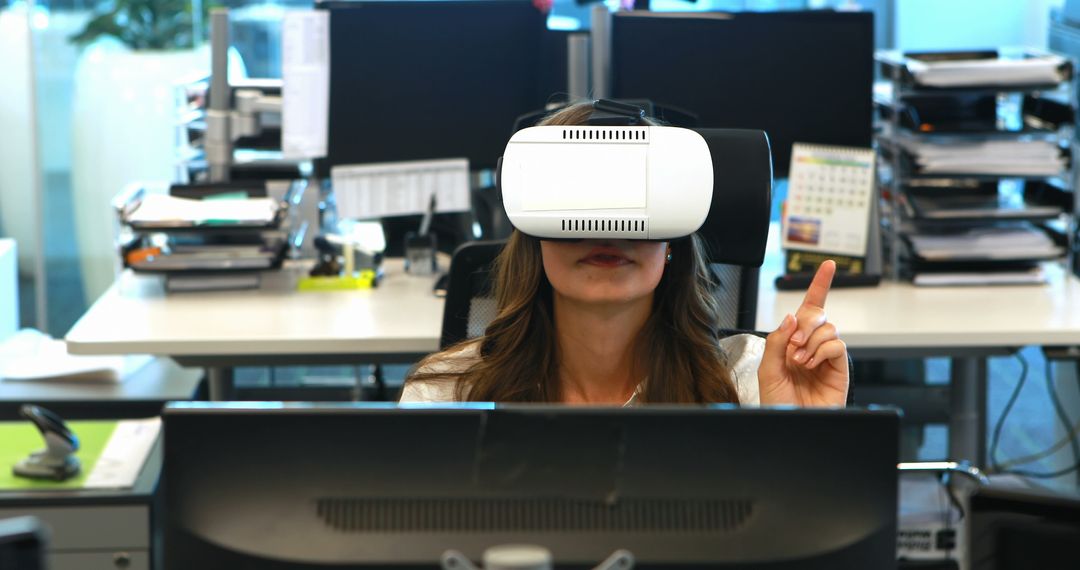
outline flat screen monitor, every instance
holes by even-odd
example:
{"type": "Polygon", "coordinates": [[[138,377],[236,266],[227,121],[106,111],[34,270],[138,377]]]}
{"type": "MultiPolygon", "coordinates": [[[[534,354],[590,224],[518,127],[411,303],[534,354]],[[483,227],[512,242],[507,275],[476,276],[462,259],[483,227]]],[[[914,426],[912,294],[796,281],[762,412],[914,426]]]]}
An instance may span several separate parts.
{"type": "Polygon", "coordinates": [[[327,158],[322,170],[336,165],[461,157],[468,158],[472,170],[495,168],[518,116],[544,106],[556,81],[546,69],[560,53],[546,29],[546,17],[530,0],[400,1],[331,2],[320,4],[330,11],[330,97],[327,158]]]}
{"type": "Polygon", "coordinates": [[[45,547],[48,538],[48,533],[39,519],[29,516],[0,518],[0,568],[15,570],[46,570],[45,547]]]}
{"type": "Polygon", "coordinates": [[[968,532],[968,567],[974,570],[1018,570],[1032,568],[1051,570],[1080,569],[1080,494],[1075,491],[1057,492],[1015,482],[994,481],[989,485],[976,489],[969,499],[968,532]]]}
{"type": "Polygon", "coordinates": [[[872,139],[873,15],[867,12],[797,11],[787,12],[703,13],[687,14],[632,12],[614,15],[612,30],[612,95],[617,98],[648,98],[657,104],[677,107],[697,115],[699,128],[748,128],[765,130],[770,139],[775,174],[787,176],[793,142],[869,147],[872,139]]]}
{"type": "Polygon", "coordinates": [[[164,411],[165,569],[213,568],[434,567],[445,550],[454,549],[477,561],[487,547],[510,543],[535,544],[551,550],[557,567],[591,568],[619,548],[631,550],[640,568],[702,567],[787,569],[888,568],[896,565],[898,413],[884,410],[815,410],[680,406],[604,408],[475,404],[451,408],[398,408],[394,406],[173,403],[164,411]]]}

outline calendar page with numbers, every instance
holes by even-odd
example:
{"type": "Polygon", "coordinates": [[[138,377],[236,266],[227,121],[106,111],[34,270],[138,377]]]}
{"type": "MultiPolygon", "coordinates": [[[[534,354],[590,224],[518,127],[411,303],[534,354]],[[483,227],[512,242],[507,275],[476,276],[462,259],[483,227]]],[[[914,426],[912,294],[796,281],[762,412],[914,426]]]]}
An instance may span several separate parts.
{"type": "Polygon", "coordinates": [[[783,217],[783,248],[791,250],[823,252],[855,256],[866,256],[871,203],[875,198],[875,154],[873,149],[794,143],[789,173],[788,194],[783,217]]]}

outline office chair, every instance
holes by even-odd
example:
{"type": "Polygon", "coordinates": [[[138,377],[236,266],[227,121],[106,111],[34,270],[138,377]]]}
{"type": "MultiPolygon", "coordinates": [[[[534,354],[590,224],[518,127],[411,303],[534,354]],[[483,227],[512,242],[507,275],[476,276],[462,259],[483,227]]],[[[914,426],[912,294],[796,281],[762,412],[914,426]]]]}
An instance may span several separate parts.
{"type": "Polygon", "coordinates": [[[759,278],[759,268],[737,265],[717,264],[710,264],[710,269],[716,282],[716,298],[719,311],[719,325],[724,336],[746,332],[756,332],[756,313],[759,278]]]}
{"type": "Polygon", "coordinates": [[[492,287],[491,265],[506,244],[504,240],[465,242],[454,251],[450,266],[440,342],[440,350],[462,341],[481,336],[489,323],[496,315],[497,309],[492,287]]]}
{"type": "Polygon", "coordinates": [[[482,240],[507,240],[514,229],[504,209],[500,192],[496,186],[473,188],[470,193],[472,209],[475,221],[480,227],[480,235],[482,240]]]}

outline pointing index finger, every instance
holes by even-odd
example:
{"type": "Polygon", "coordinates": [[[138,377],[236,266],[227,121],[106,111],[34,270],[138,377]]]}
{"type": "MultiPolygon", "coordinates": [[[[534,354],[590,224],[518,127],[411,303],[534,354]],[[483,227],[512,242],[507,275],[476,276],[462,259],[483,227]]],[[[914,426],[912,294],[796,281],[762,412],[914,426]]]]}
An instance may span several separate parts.
{"type": "Polygon", "coordinates": [[[832,260],[826,260],[819,267],[807,291],[802,304],[824,309],[826,298],[836,271],[836,263],[832,260]]]}

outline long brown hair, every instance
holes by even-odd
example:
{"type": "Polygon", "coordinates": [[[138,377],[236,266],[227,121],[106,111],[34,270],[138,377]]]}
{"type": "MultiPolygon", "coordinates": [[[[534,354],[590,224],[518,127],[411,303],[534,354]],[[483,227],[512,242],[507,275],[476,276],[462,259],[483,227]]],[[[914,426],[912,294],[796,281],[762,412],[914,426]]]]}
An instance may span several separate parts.
{"type": "MultiPolygon", "coordinates": [[[[551,285],[543,269],[540,240],[514,231],[493,267],[497,313],[480,338],[467,341],[425,358],[415,368],[408,381],[438,380],[455,382],[457,400],[508,402],[560,402],[562,397],[558,376],[558,359],[551,285]],[[479,343],[479,358],[464,370],[438,371],[438,364],[471,343],[479,343]]],[[[647,378],[639,399],[652,403],[738,402],[737,392],[730,375],[728,360],[719,345],[718,314],[702,241],[696,234],[670,243],[671,258],[654,293],[653,310],[638,337],[636,354],[640,354],[640,366],[647,378]]],[[[574,125],[584,123],[592,113],[591,103],[568,106],[543,120],[540,125],[574,125]]]]}

